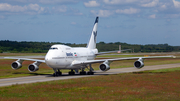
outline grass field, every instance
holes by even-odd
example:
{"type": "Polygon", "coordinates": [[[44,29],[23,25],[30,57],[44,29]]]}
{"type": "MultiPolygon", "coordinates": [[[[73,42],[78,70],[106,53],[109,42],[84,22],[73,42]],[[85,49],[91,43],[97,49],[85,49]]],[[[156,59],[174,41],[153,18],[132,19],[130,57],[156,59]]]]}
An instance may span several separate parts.
{"type": "Polygon", "coordinates": [[[30,101],[47,101],[51,100],[66,101],[82,101],[86,100],[105,101],[120,101],[118,100],[127,101],[137,100],[140,101],[158,101],[179,101],[180,97],[180,68],[175,68],[177,69],[168,69],[161,71],[149,71],[132,73],[128,73],[113,75],[99,76],[76,79],[64,80],[47,82],[28,84],[18,85],[14,85],[6,87],[0,87],[0,100],[3,101],[25,101],[23,100],[30,101]]]}

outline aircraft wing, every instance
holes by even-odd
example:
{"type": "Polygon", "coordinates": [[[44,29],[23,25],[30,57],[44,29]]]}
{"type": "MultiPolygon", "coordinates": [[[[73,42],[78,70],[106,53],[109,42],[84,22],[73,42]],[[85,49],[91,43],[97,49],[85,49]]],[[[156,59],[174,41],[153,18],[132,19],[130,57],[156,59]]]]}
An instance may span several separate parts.
{"type": "Polygon", "coordinates": [[[123,51],[132,50],[130,49],[124,49],[126,50],[122,50],[110,51],[104,52],[100,52],[94,55],[100,55],[110,53],[117,53],[123,51]]]}
{"type": "Polygon", "coordinates": [[[22,58],[10,57],[3,57],[6,59],[17,59],[21,61],[27,60],[30,61],[35,61],[41,63],[45,63],[45,60],[34,59],[22,58]]]}
{"type": "Polygon", "coordinates": [[[94,60],[80,61],[74,61],[72,64],[72,66],[77,66],[91,64],[97,63],[101,63],[107,61],[109,62],[121,60],[127,60],[136,59],[140,59],[153,58],[164,58],[168,57],[166,58],[171,57],[176,57],[174,56],[149,56],[145,57],[134,57],[120,58],[108,59],[94,60]]]}

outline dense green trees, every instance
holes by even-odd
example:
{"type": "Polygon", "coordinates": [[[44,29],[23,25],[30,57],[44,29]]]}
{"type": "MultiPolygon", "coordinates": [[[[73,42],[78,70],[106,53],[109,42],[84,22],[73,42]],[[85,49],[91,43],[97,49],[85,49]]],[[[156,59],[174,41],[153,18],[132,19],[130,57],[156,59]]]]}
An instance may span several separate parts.
{"type": "MultiPolygon", "coordinates": [[[[0,53],[4,52],[19,53],[46,53],[51,46],[51,45],[58,44],[64,44],[73,47],[84,47],[87,45],[85,44],[74,44],[68,43],[50,42],[28,42],[24,41],[20,42],[15,41],[3,40],[4,41],[0,41],[0,53]]],[[[132,51],[137,52],[167,52],[180,51],[180,46],[171,46],[167,44],[161,44],[153,45],[155,44],[145,45],[130,44],[118,42],[112,43],[99,42],[98,44],[97,42],[97,47],[100,52],[105,51],[119,50],[119,45],[121,45],[122,49],[132,49],[132,51]]]]}

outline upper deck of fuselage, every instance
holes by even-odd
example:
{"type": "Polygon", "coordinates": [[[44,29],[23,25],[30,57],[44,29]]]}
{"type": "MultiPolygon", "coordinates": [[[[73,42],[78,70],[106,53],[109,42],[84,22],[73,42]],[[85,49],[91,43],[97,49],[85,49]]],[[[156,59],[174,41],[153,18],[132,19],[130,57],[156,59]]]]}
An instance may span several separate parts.
{"type": "Polygon", "coordinates": [[[87,48],[85,47],[71,47],[66,45],[60,44],[55,44],[54,46],[53,44],[49,50],[68,50],[66,51],[71,50],[77,50],[75,51],[79,50],[84,51],[82,50],[87,50],[87,48]]]}
{"type": "Polygon", "coordinates": [[[65,45],[59,44],[55,44],[57,45],[52,45],[47,54],[46,55],[46,60],[49,59],[47,60],[51,59],[64,58],[68,58],[72,57],[71,58],[75,57],[77,60],[77,58],[88,57],[96,57],[94,56],[97,52],[96,50],[92,50],[85,47],[72,47],[65,45]]]}
{"type": "Polygon", "coordinates": [[[65,45],[59,44],[55,44],[54,46],[53,44],[49,50],[71,50],[72,48],[72,47],[65,45]]]}

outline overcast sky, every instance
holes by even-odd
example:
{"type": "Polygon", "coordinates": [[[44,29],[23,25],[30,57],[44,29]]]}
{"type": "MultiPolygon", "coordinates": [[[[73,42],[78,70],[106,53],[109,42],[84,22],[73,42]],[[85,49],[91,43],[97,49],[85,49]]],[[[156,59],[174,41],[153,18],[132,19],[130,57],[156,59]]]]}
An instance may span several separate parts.
{"type": "Polygon", "coordinates": [[[75,43],[88,43],[92,29],[96,16],[99,16],[98,31],[97,42],[103,41],[107,43],[110,42],[123,42],[131,44],[167,44],[175,46],[180,46],[180,0],[0,0],[0,40],[25,41],[37,41],[52,42],[75,43]]]}

